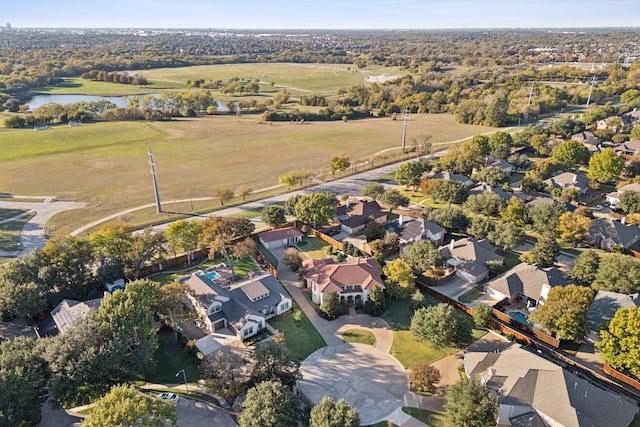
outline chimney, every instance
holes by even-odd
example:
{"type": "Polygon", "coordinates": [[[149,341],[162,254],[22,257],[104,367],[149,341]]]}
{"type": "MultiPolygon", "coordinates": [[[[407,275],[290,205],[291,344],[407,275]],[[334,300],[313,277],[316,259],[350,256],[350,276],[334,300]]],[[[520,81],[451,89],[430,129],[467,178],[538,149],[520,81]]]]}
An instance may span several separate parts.
{"type": "Polygon", "coordinates": [[[452,239],[450,243],[450,250],[453,250],[454,249],[455,239],[452,239]]]}
{"type": "Polygon", "coordinates": [[[626,223],[626,216],[622,217],[620,221],[621,223],[621,224],[625,225],[626,223]]]}
{"type": "Polygon", "coordinates": [[[347,197],[346,203],[346,207],[349,208],[350,206],[350,201],[347,197]]]}
{"type": "Polygon", "coordinates": [[[403,215],[399,215],[398,222],[400,227],[402,227],[403,223],[403,215]]]}
{"type": "Polygon", "coordinates": [[[576,184],[578,180],[577,175],[578,174],[574,174],[573,181],[574,184],[576,184]]]}

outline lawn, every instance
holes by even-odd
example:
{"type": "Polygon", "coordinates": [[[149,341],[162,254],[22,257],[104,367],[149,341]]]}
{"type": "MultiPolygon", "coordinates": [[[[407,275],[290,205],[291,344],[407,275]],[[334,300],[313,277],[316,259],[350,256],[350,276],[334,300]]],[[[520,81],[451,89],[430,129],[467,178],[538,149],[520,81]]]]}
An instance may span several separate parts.
{"type": "Polygon", "coordinates": [[[0,249],[7,251],[18,251],[22,249],[20,245],[20,233],[24,226],[35,214],[35,211],[16,220],[0,224],[0,249]]]}
{"type": "Polygon", "coordinates": [[[315,351],[327,345],[324,340],[303,312],[302,313],[302,319],[298,328],[291,312],[294,310],[301,310],[294,300],[293,304],[293,310],[284,314],[268,321],[273,328],[282,332],[285,337],[285,344],[292,354],[302,361],[315,351]]]}
{"type": "MultiPolygon", "coordinates": [[[[222,256],[218,255],[212,260],[208,260],[202,263],[183,270],[157,274],[150,277],[149,278],[154,281],[163,284],[171,283],[181,277],[200,270],[222,263],[226,263],[226,259],[222,256]]],[[[243,278],[249,271],[256,270],[256,266],[250,257],[245,257],[236,261],[235,268],[235,272],[236,276],[243,278]]]]}
{"type": "Polygon", "coordinates": [[[160,346],[156,351],[154,357],[156,361],[156,368],[154,372],[147,375],[144,379],[149,382],[163,384],[183,384],[183,378],[181,373],[179,377],[176,377],[176,373],[185,368],[188,384],[197,383],[200,377],[197,357],[189,352],[185,349],[169,355],[165,351],[162,342],[160,346]]]}
{"type": "Polygon", "coordinates": [[[481,297],[484,293],[484,285],[482,284],[476,286],[458,297],[458,299],[461,303],[466,304],[470,303],[481,297]]]}
{"type": "MultiPolygon", "coordinates": [[[[451,347],[447,347],[439,349],[435,349],[425,342],[419,343],[414,340],[409,329],[413,312],[412,306],[410,301],[399,301],[395,300],[391,302],[389,309],[382,316],[385,321],[387,321],[394,331],[394,341],[390,352],[407,370],[418,363],[431,363],[456,352],[461,348],[451,347]]],[[[475,329],[472,331],[473,341],[477,340],[487,332],[475,329]]],[[[430,306],[437,304],[437,301],[425,294],[426,304],[430,306]]]]}
{"type": "Polygon", "coordinates": [[[415,418],[432,427],[444,427],[446,424],[446,415],[443,413],[436,412],[425,409],[423,409],[412,407],[403,407],[402,410],[409,415],[414,418],[415,418]]]}
{"type": "MultiPolygon", "coordinates": [[[[395,146],[402,131],[402,123],[385,118],[327,122],[310,122],[302,126],[287,122],[263,123],[258,115],[245,114],[241,116],[217,115],[158,122],[115,122],[88,124],[80,127],[53,126],[47,131],[37,132],[27,129],[0,129],[0,179],[5,193],[25,195],[51,194],[63,199],[87,201],[88,207],[58,214],[47,226],[54,234],[67,233],[87,223],[130,208],[151,205],[148,211],[127,213],[119,218],[135,225],[172,220],[172,212],[192,213],[219,207],[219,200],[200,202],[202,197],[210,197],[214,186],[224,186],[234,189],[242,185],[257,189],[277,185],[279,176],[293,169],[302,169],[317,173],[338,153],[345,153],[354,162],[368,159],[377,152],[395,146]],[[165,213],[156,214],[153,207],[154,199],[147,154],[150,144],[154,155],[160,198],[165,213]]],[[[456,123],[453,114],[412,116],[411,134],[447,133],[453,140],[492,130],[488,128],[456,123]]]]}
{"type": "Polygon", "coordinates": [[[369,345],[375,345],[376,340],[375,335],[371,332],[367,330],[354,328],[342,332],[341,337],[344,342],[353,343],[357,343],[369,345]]]}
{"type": "Polygon", "coordinates": [[[181,89],[186,91],[186,81],[182,83],[169,82],[165,81],[151,81],[149,85],[141,86],[135,86],[128,84],[119,84],[97,81],[88,80],[78,77],[72,78],[65,78],[63,83],[53,87],[39,88],[34,95],[38,94],[45,95],[71,94],[86,95],[111,96],[121,96],[151,94],[170,89],[181,89]]]}
{"type": "Polygon", "coordinates": [[[309,236],[310,237],[305,237],[304,241],[298,244],[300,251],[304,253],[313,259],[322,259],[327,257],[327,249],[330,245],[322,240],[318,238],[309,236]]]}
{"type": "Polygon", "coordinates": [[[0,209],[0,221],[9,219],[21,214],[25,212],[27,212],[27,210],[17,209],[0,209]]]}

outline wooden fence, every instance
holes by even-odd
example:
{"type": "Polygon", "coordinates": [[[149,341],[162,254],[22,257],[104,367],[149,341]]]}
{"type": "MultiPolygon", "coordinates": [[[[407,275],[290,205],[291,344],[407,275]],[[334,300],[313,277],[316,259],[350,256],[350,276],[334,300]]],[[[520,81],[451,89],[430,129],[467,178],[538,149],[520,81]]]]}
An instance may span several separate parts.
{"type": "MultiPolygon", "coordinates": [[[[337,249],[340,250],[343,248],[343,244],[329,236],[328,236],[321,232],[312,228],[309,228],[307,233],[322,240],[337,249]]],[[[301,228],[301,224],[297,226],[299,227],[297,228],[301,228]]]]}
{"type": "Polygon", "coordinates": [[[613,368],[605,362],[603,365],[603,369],[605,373],[613,378],[638,390],[640,390],[640,381],[613,368]]]}

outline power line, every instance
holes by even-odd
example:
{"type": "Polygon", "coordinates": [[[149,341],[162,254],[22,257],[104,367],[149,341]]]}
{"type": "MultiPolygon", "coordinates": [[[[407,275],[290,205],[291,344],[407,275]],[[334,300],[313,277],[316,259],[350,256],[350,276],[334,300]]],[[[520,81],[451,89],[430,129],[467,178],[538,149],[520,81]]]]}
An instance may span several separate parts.
{"type": "Polygon", "coordinates": [[[149,152],[148,150],[150,168],[153,182],[154,192],[156,204],[157,214],[162,212],[161,202],[160,201],[156,175],[154,159],[152,154],[150,144],[149,146],[149,152]]]}

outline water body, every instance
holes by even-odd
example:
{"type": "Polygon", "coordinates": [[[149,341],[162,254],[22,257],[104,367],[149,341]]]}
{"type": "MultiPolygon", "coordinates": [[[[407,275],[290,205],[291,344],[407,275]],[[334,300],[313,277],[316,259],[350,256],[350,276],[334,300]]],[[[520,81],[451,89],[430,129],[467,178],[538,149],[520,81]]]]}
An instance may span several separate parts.
{"type": "MultiPolygon", "coordinates": [[[[127,96],[100,96],[92,95],[70,94],[47,94],[43,95],[36,95],[26,104],[31,111],[36,108],[48,103],[55,103],[61,105],[70,104],[80,102],[87,102],[106,101],[114,103],[118,107],[125,108],[128,104],[127,98],[133,96],[137,96],[141,98],[148,95],[156,97],[160,94],[131,95],[127,96]]],[[[228,111],[227,106],[223,103],[217,100],[216,99],[218,111],[228,111]]]]}

